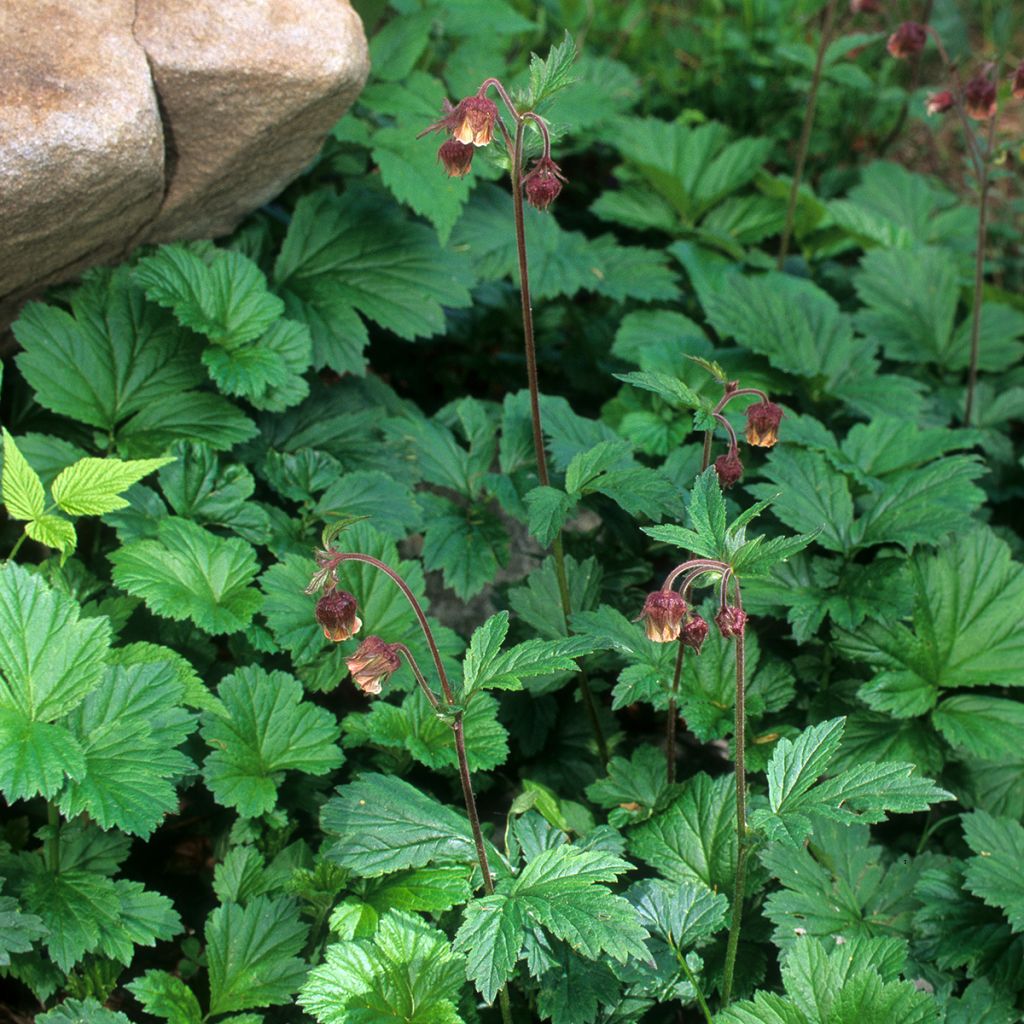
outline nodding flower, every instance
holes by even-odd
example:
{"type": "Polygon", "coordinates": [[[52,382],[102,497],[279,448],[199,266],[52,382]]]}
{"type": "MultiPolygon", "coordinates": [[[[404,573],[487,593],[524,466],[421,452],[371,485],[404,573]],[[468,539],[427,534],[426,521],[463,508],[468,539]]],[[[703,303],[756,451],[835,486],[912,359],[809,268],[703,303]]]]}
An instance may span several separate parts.
{"type": "Polygon", "coordinates": [[[354,655],[346,660],[346,664],[357,687],[365,694],[380,694],[383,684],[401,665],[396,645],[389,644],[377,636],[371,635],[362,642],[354,655]]]}
{"type": "Polygon", "coordinates": [[[723,490],[727,489],[737,482],[743,475],[743,466],[736,447],[730,447],[726,454],[719,456],[713,464],[721,486],[723,490]]]}
{"type": "Polygon", "coordinates": [[[924,49],[927,39],[927,31],[924,25],[916,22],[908,21],[903,23],[890,35],[887,45],[888,52],[896,59],[906,59],[920,52],[924,49]]]}
{"type": "Polygon", "coordinates": [[[356,614],[358,609],[355,597],[346,591],[330,589],[317,602],[315,612],[316,619],[322,627],[326,638],[335,642],[348,640],[358,632],[363,624],[356,614]]]}
{"type": "Polygon", "coordinates": [[[646,635],[649,640],[659,643],[668,643],[679,639],[682,629],[683,621],[687,611],[687,603],[679,593],[673,590],[660,590],[648,594],[641,613],[637,621],[644,620],[646,635]]]}
{"type": "Polygon", "coordinates": [[[546,210],[561,192],[563,183],[567,180],[556,163],[548,156],[543,156],[536,161],[523,180],[527,202],[539,210],[546,210]]]}
{"type": "Polygon", "coordinates": [[[713,619],[721,634],[725,638],[737,638],[744,634],[747,615],[739,606],[723,605],[713,619]]]}
{"type": "Polygon", "coordinates": [[[982,121],[990,119],[995,113],[997,108],[997,92],[995,83],[983,72],[976,75],[968,81],[964,89],[964,102],[967,114],[973,119],[982,121]]]}
{"type": "Polygon", "coordinates": [[[929,116],[937,114],[945,113],[953,107],[955,102],[953,94],[947,90],[934,93],[928,94],[926,105],[926,112],[929,116]]]}
{"type": "Polygon", "coordinates": [[[709,626],[706,620],[698,613],[694,613],[682,627],[679,638],[683,645],[692,649],[699,655],[702,647],[709,634],[709,626]]]}
{"type": "Polygon", "coordinates": [[[464,145],[483,146],[492,142],[494,126],[498,117],[498,109],[495,103],[481,95],[466,97],[453,107],[445,100],[445,115],[419,134],[421,135],[434,131],[446,131],[452,139],[464,145]]]}
{"type": "Polygon", "coordinates": [[[760,447],[772,447],[778,442],[778,430],[783,414],[782,409],[774,403],[769,401],[762,401],[751,405],[746,410],[747,423],[745,435],[748,443],[753,446],[760,447]]]}
{"type": "Polygon", "coordinates": [[[438,159],[443,165],[449,177],[462,177],[470,171],[473,155],[475,151],[473,146],[462,143],[455,139],[450,139],[442,143],[438,151],[438,159]]]}

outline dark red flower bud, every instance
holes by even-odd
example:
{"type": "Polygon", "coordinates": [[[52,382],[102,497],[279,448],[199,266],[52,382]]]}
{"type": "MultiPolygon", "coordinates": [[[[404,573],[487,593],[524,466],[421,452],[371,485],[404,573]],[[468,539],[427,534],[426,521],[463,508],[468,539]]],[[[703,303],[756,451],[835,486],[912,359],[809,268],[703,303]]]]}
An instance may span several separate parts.
{"type": "Polygon", "coordinates": [[[748,407],[746,411],[747,422],[745,435],[748,443],[753,446],[762,447],[771,447],[775,445],[778,439],[778,428],[783,415],[782,409],[777,405],[769,401],[761,401],[748,407]]]}
{"type": "Polygon", "coordinates": [[[895,58],[905,59],[924,50],[927,38],[927,32],[925,26],[919,23],[907,21],[901,24],[890,37],[887,44],[888,53],[895,58]]]}
{"type": "Polygon", "coordinates": [[[714,619],[717,627],[724,638],[736,638],[742,636],[745,630],[746,614],[740,607],[725,605],[720,608],[714,619]]]}
{"type": "Polygon", "coordinates": [[[730,448],[728,452],[715,460],[714,467],[721,486],[723,490],[727,489],[737,482],[743,475],[743,467],[736,448],[730,448]]]}
{"type": "Polygon", "coordinates": [[[695,613],[681,628],[680,639],[685,646],[693,649],[695,653],[699,655],[702,647],[709,633],[709,626],[707,622],[699,613],[695,613]]]}
{"type": "Polygon", "coordinates": [[[438,151],[438,159],[443,165],[449,177],[462,177],[470,171],[474,150],[473,145],[466,145],[454,139],[449,139],[441,145],[438,151]]]}
{"type": "Polygon", "coordinates": [[[315,613],[317,621],[323,628],[325,637],[335,642],[348,640],[361,628],[362,622],[357,616],[357,603],[353,595],[345,591],[333,589],[323,594],[317,603],[315,613]]]}
{"type": "Polygon", "coordinates": [[[526,198],[531,205],[540,210],[546,210],[561,192],[563,183],[567,180],[561,173],[560,168],[548,157],[541,157],[534,164],[523,180],[526,198]]]}
{"type": "Polygon", "coordinates": [[[352,657],[346,659],[346,664],[357,687],[365,694],[380,694],[383,683],[401,666],[397,646],[387,643],[377,636],[371,635],[362,642],[352,657]]]}
{"type": "Polygon", "coordinates": [[[644,620],[647,639],[660,643],[676,641],[680,636],[683,620],[687,611],[686,601],[678,592],[670,590],[661,590],[648,594],[638,620],[644,620]]]}
{"type": "Polygon", "coordinates": [[[982,121],[987,120],[995,114],[997,105],[996,98],[996,84],[985,74],[979,74],[970,79],[964,89],[964,101],[967,113],[971,118],[982,121]]]}
{"type": "Polygon", "coordinates": [[[1024,99],[1024,61],[1020,62],[1011,77],[1011,93],[1014,98],[1020,100],[1024,99]]]}
{"type": "Polygon", "coordinates": [[[868,13],[876,13],[882,10],[879,0],[850,0],[850,10],[851,14],[868,13]]]}
{"type": "Polygon", "coordinates": [[[955,102],[953,94],[947,90],[929,94],[926,103],[926,112],[929,116],[937,114],[945,113],[953,107],[955,102]]]}

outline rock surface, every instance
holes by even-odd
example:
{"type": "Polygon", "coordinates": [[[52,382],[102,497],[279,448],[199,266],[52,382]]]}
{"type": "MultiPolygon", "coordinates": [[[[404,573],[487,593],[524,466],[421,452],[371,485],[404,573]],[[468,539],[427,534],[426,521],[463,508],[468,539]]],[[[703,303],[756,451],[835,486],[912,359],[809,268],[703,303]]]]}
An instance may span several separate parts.
{"type": "Polygon", "coordinates": [[[70,279],[92,264],[117,261],[140,242],[218,236],[230,232],[244,215],[279,193],[314,157],[328,131],[358,95],[370,67],[362,24],[347,0],[0,0],[0,317],[0,325],[11,320],[22,300],[43,286],[70,279]]]}

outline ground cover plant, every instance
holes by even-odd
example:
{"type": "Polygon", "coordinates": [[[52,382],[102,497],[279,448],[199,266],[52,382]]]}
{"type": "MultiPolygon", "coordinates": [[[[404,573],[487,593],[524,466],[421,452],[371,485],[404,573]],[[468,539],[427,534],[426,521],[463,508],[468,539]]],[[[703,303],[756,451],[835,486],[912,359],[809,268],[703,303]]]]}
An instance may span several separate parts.
{"type": "Polygon", "coordinates": [[[1024,1013],[1024,575],[1021,528],[1024,317],[1019,251],[1022,42],[998,5],[731,0],[675,5],[379,0],[362,4],[375,65],[370,84],[307,173],[228,238],[147,248],[23,309],[4,368],[0,596],[0,969],[12,1018],[118,1024],[597,1022],[1016,1024],[1024,1013]]]}

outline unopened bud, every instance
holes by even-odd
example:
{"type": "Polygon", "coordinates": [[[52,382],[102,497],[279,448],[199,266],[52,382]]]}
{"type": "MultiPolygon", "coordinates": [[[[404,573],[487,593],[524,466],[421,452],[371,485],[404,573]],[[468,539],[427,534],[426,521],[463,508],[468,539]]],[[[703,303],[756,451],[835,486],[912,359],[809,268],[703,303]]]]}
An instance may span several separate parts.
{"type": "Polygon", "coordinates": [[[357,616],[357,602],[353,595],[345,591],[333,589],[324,594],[316,604],[315,617],[323,629],[325,637],[335,642],[348,640],[361,629],[362,623],[357,616]]]}
{"type": "Polygon", "coordinates": [[[723,638],[736,638],[742,636],[745,630],[745,625],[747,617],[742,608],[724,604],[713,618],[723,638]]]}
{"type": "Polygon", "coordinates": [[[667,643],[679,639],[683,621],[687,611],[686,601],[678,592],[671,590],[661,590],[648,594],[641,613],[637,620],[644,620],[647,639],[659,643],[667,643]]]}
{"type": "Polygon", "coordinates": [[[695,653],[699,655],[702,647],[709,633],[709,626],[707,622],[699,613],[695,613],[682,627],[679,640],[687,647],[693,649],[695,653]]]}
{"type": "Polygon", "coordinates": [[[1024,60],[1022,60],[1011,76],[1011,93],[1014,98],[1020,100],[1024,100],[1024,60]]]}
{"type": "Polygon", "coordinates": [[[717,458],[714,463],[714,468],[723,490],[727,489],[737,482],[743,475],[743,467],[736,448],[730,448],[727,453],[717,458]]]}
{"type": "Polygon", "coordinates": [[[557,164],[548,157],[540,157],[522,181],[527,201],[538,210],[546,210],[559,195],[566,180],[557,164]]]}

